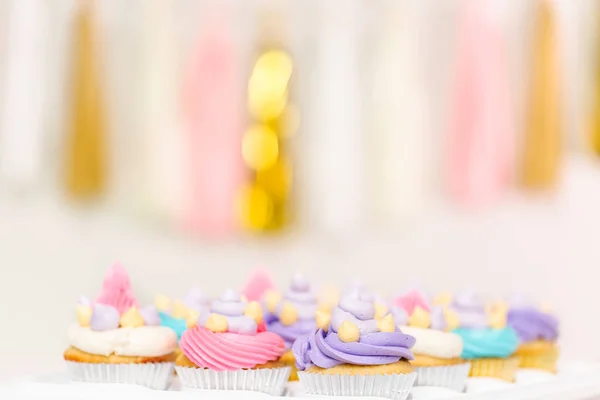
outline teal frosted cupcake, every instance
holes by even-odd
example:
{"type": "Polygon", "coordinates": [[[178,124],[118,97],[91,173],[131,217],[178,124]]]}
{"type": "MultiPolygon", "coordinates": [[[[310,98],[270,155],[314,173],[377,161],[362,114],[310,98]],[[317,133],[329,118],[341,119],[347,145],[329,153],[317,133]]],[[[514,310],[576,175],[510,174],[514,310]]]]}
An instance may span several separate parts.
{"type": "Polygon", "coordinates": [[[452,305],[458,316],[460,327],[452,331],[463,338],[463,350],[460,357],[471,362],[470,377],[491,377],[513,382],[519,364],[519,358],[514,355],[519,345],[518,336],[512,328],[506,326],[506,310],[499,310],[493,313],[487,313],[484,303],[472,292],[464,292],[454,298],[452,305]]]}

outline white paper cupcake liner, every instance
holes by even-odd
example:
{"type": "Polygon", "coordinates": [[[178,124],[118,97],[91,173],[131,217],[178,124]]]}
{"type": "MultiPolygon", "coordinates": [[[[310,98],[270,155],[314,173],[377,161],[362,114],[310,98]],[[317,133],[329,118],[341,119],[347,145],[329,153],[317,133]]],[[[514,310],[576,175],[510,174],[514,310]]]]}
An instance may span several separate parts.
{"type": "Polygon", "coordinates": [[[463,391],[472,365],[469,363],[445,366],[415,367],[415,371],[417,375],[415,386],[432,386],[449,388],[450,389],[461,392],[463,391]]]}
{"type": "Polygon", "coordinates": [[[282,395],[289,377],[291,371],[290,367],[267,369],[256,369],[229,371],[215,371],[208,369],[175,366],[176,370],[184,389],[187,388],[207,390],[235,390],[256,391],[278,396],[282,395]]]}
{"type": "Polygon", "coordinates": [[[339,396],[355,396],[378,397],[390,398],[396,400],[405,400],[408,396],[415,382],[417,374],[413,372],[408,374],[366,375],[327,375],[315,373],[303,372],[298,372],[299,379],[303,387],[307,394],[316,395],[339,396]]]}
{"type": "Polygon", "coordinates": [[[73,381],[95,383],[109,383],[128,384],[145,386],[152,389],[165,390],[169,387],[173,373],[174,363],[165,362],[163,363],[123,364],[98,364],[67,361],[66,364],[73,381]]]}

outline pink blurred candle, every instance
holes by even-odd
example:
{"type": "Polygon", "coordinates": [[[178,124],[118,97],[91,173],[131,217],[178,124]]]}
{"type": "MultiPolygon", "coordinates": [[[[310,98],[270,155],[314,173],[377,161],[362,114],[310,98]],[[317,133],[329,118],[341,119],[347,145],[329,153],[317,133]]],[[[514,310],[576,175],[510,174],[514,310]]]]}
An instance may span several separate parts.
{"type": "Polygon", "coordinates": [[[206,29],[199,42],[192,58],[190,71],[185,88],[185,106],[189,132],[190,180],[189,195],[185,224],[197,232],[212,236],[220,236],[229,234],[235,230],[234,217],[234,203],[236,194],[243,180],[244,172],[240,147],[242,130],[241,119],[241,95],[244,89],[238,82],[238,77],[234,46],[229,35],[229,26],[224,13],[216,13],[206,20],[206,29]]]}
{"type": "Polygon", "coordinates": [[[504,41],[499,27],[490,14],[490,9],[484,9],[487,3],[479,1],[466,2],[459,33],[458,68],[452,101],[453,113],[450,124],[448,166],[449,189],[455,200],[465,205],[476,206],[487,204],[500,196],[508,187],[514,166],[513,143],[515,132],[515,124],[510,96],[509,75],[504,41]]]}

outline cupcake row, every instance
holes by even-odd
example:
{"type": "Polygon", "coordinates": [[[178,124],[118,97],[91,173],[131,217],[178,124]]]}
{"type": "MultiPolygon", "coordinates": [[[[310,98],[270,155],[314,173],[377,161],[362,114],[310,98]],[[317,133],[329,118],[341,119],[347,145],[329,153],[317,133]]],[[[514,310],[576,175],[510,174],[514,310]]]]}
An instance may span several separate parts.
{"type": "Polygon", "coordinates": [[[475,292],[445,293],[430,297],[418,290],[410,290],[392,298],[383,298],[357,283],[340,290],[328,289],[322,297],[304,276],[296,273],[285,290],[276,290],[266,277],[257,276],[241,291],[229,289],[213,300],[195,286],[179,300],[157,295],[153,305],[140,306],[133,292],[129,276],[123,267],[115,264],[107,273],[100,294],[93,300],[81,297],[76,306],[77,321],[68,330],[69,347],[63,354],[72,377],[76,381],[138,384],[157,389],[168,389],[175,369],[183,387],[210,390],[251,390],[281,396],[288,381],[299,381],[306,393],[321,395],[359,395],[404,399],[413,386],[439,386],[462,392],[469,376],[490,377],[513,382],[517,368],[535,368],[554,373],[558,356],[558,320],[549,310],[538,307],[523,296],[485,303],[475,292]]]}

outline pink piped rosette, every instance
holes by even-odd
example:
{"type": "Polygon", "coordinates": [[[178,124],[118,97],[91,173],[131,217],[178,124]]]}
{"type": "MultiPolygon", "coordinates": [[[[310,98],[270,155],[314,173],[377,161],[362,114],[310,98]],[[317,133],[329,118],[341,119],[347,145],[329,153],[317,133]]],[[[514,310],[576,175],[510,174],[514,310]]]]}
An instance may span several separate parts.
{"type": "Polygon", "coordinates": [[[256,301],[248,302],[238,292],[229,289],[211,304],[211,313],[200,316],[195,326],[185,331],[179,343],[181,351],[187,360],[178,357],[176,370],[183,387],[207,390],[237,390],[256,391],[276,395],[282,394],[290,373],[290,367],[279,367],[277,362],[270,368],[269,363],[278,361],[285,351],[285,341],[275,333],[265,331],[260,304],[256,301]]]}
{"type": "Polygon", "coordinates": [[[121,265],[117,264],[108,270],[103,283],[101,292],[93,302],[82,296],[76,306],[78,322],[69,328],[68,335],[70,347],[91,355],[106,357],[108,363],[94,363],[82,362],[65,356],[66,361],[71,377],[75,381],[94,383],[129,384],[138,385],[164,390],[169,386],[174,367],[174,362],[135,362],[139,358],[174,359],[177,337],[169,328],[161,327],[157,310],[152,306],[140,309],[139,304],[133,292],[128,274],[121,265]],[[112,364],[108,361],[112,355],[123,356],[120,362],[112,364]],[[121,361],[127,356],[132,360],[129,364],[121,361]]]}

